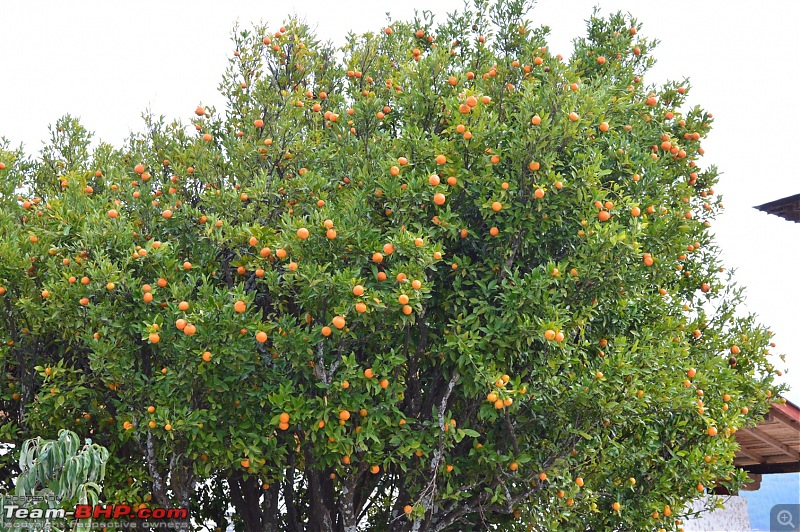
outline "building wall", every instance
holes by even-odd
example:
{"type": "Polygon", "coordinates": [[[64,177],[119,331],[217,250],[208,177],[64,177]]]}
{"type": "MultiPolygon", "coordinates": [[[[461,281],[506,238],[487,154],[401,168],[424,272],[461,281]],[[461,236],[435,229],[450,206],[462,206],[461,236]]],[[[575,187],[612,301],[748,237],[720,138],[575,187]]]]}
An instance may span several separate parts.
{"type": "MultiPolygon", "coordinates": [[[[699,519],[686,520],[684,527],[685,532],[747,532],[751,530],[746,498],[738,496],[712,496],[721,500],[725,507],[711,512],[704,512],[699,519]]],[[[698,499],[692,506],[692,510],[699,510],[706,506],[705,499],[698,499]]]]}

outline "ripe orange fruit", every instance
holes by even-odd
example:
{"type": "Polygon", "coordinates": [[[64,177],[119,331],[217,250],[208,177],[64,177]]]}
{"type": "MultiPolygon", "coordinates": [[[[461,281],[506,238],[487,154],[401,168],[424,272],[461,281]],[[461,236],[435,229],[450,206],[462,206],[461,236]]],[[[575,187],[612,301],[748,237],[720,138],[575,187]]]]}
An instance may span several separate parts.
{"type": "Polygon", "coordinates": [[[412,512],[413,511],[413,507],[410,505],[405,505],[404,508],[404,512],[406,515],[410,515],[412,512]]]}
{"type": "Polygon", "coordinates": [[[614,511],[618,511],[621,509],[621,505],[620,503],[615,501],[612,506],[612,507],[614,511]]]}
{"type": "Polygon", "coordinates": [[[352,293],[356,296],[360,296],[364,294],[364,287],[361,285],[355,285],[352,290],[352,293]]]}
{"type": "Polygon", "coordinates": [[[377,263],[379,263],[383,261],[383,254],[382,254],[378,252],[374,252],[372,256],[372,260],[377,263]]]}
{"type": "Polygon", "coordinates": [[[599,221],[604,222],[611,218],[609,217],[611,216],[609,212],[604,210],[602,210],[598,213],[598,217],[599,221]]]}
{"type": "Polygon", "coordinates": [[[509,469],[512,471],[517,471],[519,467],[519,464],[515,461],[510,464],[509,465],[509,469]]]}
{"type": "Polygon", "coordinates": [[[545,339],[550,340],[554,340],[556,336],[556,332],[551,329],[549,329],[544,332],[545,339]]]}
{"type": "Polygon", "coordinates": [[[337,329],[341,329],[345,327],[346,322],[344,317],[339,315],[337,315],[332,319],[332,323],[337,329]]]}
{"type": "Polygon", "coordinates": [[[331,335],[332,333],[332,329],[328,326],[323,326],[321,329],[321,334],[326,337],[331,335]]]}
{"type": "Polygon", "coordinates": [[[382,379],[379,383],[382,389],[386,389],[388,387],[389,383],[388,379],[382,379]]]}
{"type": "Polygon", "coordinates": [[[260,343],[264,343],[267,341],[268,337],[267,333],[263,331],[258,331],[255,336],[256,340],[260,343]]]}
{"type": "Polygon", "coordinates": [[[253,123],[256,128],[260,129],[264,127],[264,121],[260,119],[256,119],[253,123]]]}
{"type": "Polygon", "coordinates": [[[205,362],[210,362],[212,358],[212,354],[208,351],[205,351],[202,355],[202,360],[205,362]]]}
{"type": "Polygon", "coordinates": [[[349,420],[351,416],[351,413],[347,410],[341,410],[339,413],[339,419],[345,421],[349,420]]]}
{"type": "Polygon", "coordinates": [[[442,154],[436,156],[436,160],[435,158],[437,164],[442,165],[446,163],[447,161],[446,156],[442,154]]]}
{"type": "Polygon", "coordinates": [[[541,119],[538,114],[537,114],[532,117],[531,122],[534,125],[538,125],[541,123],[541,119]]]}
{"type": "Polygon", "coordinates": [[[195,334],[196,332],[196,327],[195,325],[188,323],[184,329],[184,334],[188,335],[186,336],[191,336],[195,334]]]}
{"type": "Polygon", "coordinates": [[[302,227],[297,230],[297,234],[298,238],[303,239],[307,239],[309,236],[309,232],[307,228],[302,227]]]}
{"type": "Polygon", "coordinates": [[[500,202],[494,201],[491,206],[493,211],[496,212],[498,212],[502,210],[502,205],[500,202]]]}
{"type": "Polygon", "coordinates": [[[110,209],[107,213],[110,218],[114,219],[118,217],[118,211],[114,209],[110,209]]]}
{"type": "Polygon", "coordinates": [[[569,117],[570,121],[578,121],[579,119],[579,115],[575,112],[570,112],[569,117]]]}
{"type": "Polygon", "coordinates": [[[151,332],[149,337],[148,335],[148,341],[149,339],[151,344],[156,344],[161,341],[161,337],[157,333],[153,332],[152,334],[151,332]]]}
{"type": "Polygon", "coordinates": [[[438,175],[434,174],[433,174],[429,176],[429,183],[431,186],[435,186],[440,184],[440,179],[438,175]]]}
{"type": "Polygon", "coordinates": [[[695,368],[689,368],[691,369],[687,370],[687,376],[690,378],[694,378],[696,374],[697,373],[695,368]]]}
{"type": "Polygon", "coordinates": [[[440,206],[444,204],[446,200],[446,198],[444,194],[440,193],[436,193],[433,198],[433,200],[435,204],[440,206]]]}
{"type": "Polygon", "coordinates": [[[144,165],[140,163],[140,164],[135,165],[134,170],[137,174],[141,174],[144,173],[145,169],[144,165]]]}
{"type": "Polygon", "coordinates": [[[584,486],[584,481],[582,477],[578,477],[575,481],[576,485],[580,487],[584,486]]]}
{"type": "Polygon", "coordinates": [[[711,426],[707,429],[707,434],[712,437],[717,435],[718,433],[718,432],[716,428],[717,427],[711,426]]]}
{"type": "Polygon", "coordinates": [[[240,313],[244,312],[246,309],[246,303],[240,300],[235,302],[234,307],[235,312],[240,313]]]}

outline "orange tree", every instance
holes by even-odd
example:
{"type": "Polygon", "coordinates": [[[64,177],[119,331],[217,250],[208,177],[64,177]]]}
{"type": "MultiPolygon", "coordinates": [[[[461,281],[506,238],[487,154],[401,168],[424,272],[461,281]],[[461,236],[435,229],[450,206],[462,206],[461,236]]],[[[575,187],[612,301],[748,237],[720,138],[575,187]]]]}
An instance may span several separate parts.
{"type": "MultiPolygon", "coordinates": [[[[569,61],[548,52],[545,28],[532,29],[523,0],[480,1],[436,26],[427,15],[349,39],[339,51],[318,41],[307,26],[293,19],[279,29],[234,29],[232,57],[220,87],[228,103],[224,113],[198,106],[189,124],[146,116],[146,127],[120,148],[99,143],[72,117],[60,119],[38,158],[3,147],[0,261],[2,358],[2,440],[14,445],[31,436],[52,437],[65,427],[110,449],[103,497],[108,501],[190,506],[196,525],[272,530],[646,529],[677,529],[686,502],[719,483],[736,490],[745,476],[734,468],[735,431],[760,419],[779,392],[767,354],[771,332],[736,311],[741,292],[722,271],[708,226],[720,208],[716,169],[699,163],[712,116],[686,103],[688,81],[648,87],[643,81],[654,42],[638,35],[636,21],[624,15],[592,16],[569,61]]],[[[12,452],[2,467],[13,471],[12,452]]]]}

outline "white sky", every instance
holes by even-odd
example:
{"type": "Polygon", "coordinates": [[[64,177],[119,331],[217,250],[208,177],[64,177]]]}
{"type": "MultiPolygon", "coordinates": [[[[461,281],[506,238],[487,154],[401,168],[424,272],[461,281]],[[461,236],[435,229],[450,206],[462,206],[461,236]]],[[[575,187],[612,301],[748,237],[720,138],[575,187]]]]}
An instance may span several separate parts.
{"type": "MultiPolygon", "coordinates": [[[[199,102],[224,107],[216,89],[232,48],[228,38],[234,22],[268,21],[276,30],[286,15],[297,14],[318,28],[319,37],[341,43],[348,29],[358,32],[383,28],[387,11],[398,20],[412,17],[412,3],[443,14],[461,6],[462,1],[308,0],[153,1],[121,2],[110,1],[0,0],[0,135],[9,138],[14,146],[24,143],[28,152],[38,151],[47,135],[46,126],[67,113],[80,117],[84,125],[106,141],[118,145],[128,131],[141,129],[140,113],[149,106],[157,114],[188,119],[199,102]]],[[[725,197],[726,213],[714,224],[727,266],[737,268],[739,282],[747,286],[748,307],[776,332],[777,353],[785,353],[791,371],[784,377],[796,387],[785,396],[800,405],[800,284],[798,280],[800,226],[754,210],[752,206],[800,192],[795,164],[787,164],[797,151],[795,135],[800,113],[793,90],[798,80],[796,26],[800,18],[800,2],[793,0],[759,2],[755,10],[751,2],[676,0],[666,3],[629,0],[602,0],[603,12],[629,11],[645,24],[642,34],[662,41],[655,53],[658,63],[645,82],[656,82],[688,76],[692,80],[691,104],[700,104],[715,115],[714,130],[704,144],[707,164],[716,163],[725,174],[715,190],[725,197]]],[[[570,55],[572,38],[583,35],[586,20],[599,0],[541,0],[531,13],[533,23],[551,26],[550,48],[556,53],[570,55]]]]}

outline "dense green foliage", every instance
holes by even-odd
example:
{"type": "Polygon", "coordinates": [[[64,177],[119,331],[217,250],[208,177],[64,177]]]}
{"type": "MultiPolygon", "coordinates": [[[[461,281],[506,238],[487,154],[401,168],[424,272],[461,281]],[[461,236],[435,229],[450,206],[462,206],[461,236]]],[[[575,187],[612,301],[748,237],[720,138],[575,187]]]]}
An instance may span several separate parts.
{"type": "MultiPolygon", "coordinates": [[[[688,82],[645,85],[653,45],[629,16],[592,17],[568,62],[546,49],[546,28],[533,29],[522,0],[482,1],[436,26],[428,17],[349,39],[340,52],[317,41],[307,26],[292,19],[278,32],[261,27],[234,31],[235,50],[221,84],[227,110],[199,108],[191,125],[148,116],[145,129],[120,148],[92,143],[92,135],[70,116],[56,122],[51,141],[37,157],[0,149],[0,286],[0,369],[2,376],[0,438],[8,444],[67,428],[106,446],[111,452],[103,495],[106,500],[189,506],[198,522],[244,530],[308,530],[620,529],[676,529],[684,503],[717,482],[736,488],[744,476],[733,468],[734,431],[760,419],[777,393],[767,355],[771,332],[735,312],[741,292],[722,271],[708,227],[720,208],[716,168],[703,166],[701,144],[713,120],[701,108],[688,106],[688,82]]],[[[7,472],[14,470],[13,453],[0,457],[7,472]]]]}

